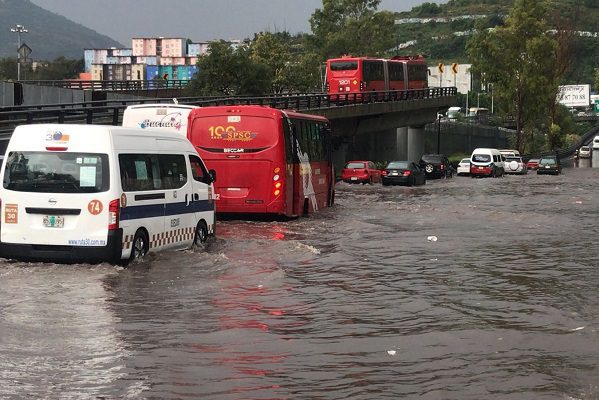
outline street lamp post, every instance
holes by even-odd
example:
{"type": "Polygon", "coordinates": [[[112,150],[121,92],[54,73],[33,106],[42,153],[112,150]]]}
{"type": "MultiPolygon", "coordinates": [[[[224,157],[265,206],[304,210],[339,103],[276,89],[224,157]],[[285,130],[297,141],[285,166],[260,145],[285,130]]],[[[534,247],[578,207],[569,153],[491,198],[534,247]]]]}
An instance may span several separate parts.
{"type": "Polygon", "coordinates": [[[21,35],[22,33],[26,33],[29,31],[22,25],[18,24],[14,27],[16,28],[11,28],[11,32],[17,33],[18,35],[17,59],[17,79],[19,82],[20,78],[20,65],[21,65],[20,61],[21,35]]]}

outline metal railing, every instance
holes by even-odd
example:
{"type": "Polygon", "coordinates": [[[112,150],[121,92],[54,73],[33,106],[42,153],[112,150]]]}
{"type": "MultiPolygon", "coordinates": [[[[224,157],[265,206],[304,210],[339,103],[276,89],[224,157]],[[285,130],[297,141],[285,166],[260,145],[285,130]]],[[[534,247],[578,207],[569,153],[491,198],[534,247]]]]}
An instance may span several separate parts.
{"type": "Polygon", "coordinates": [[[70,80],[67,79],[63,80],[22,80],[18,83],[26,84],[76,89],[102,90],[113,91],[132,91],[136,90],[169,89],[183,89],[189,84],[190,80],[165,80],[161,79],[149,80],[125,80],[121,81],[105,80],[80,80],[74,79],[70,80]]]}
{"type": "MultiPolygon", "coordinates": [[[[370,92],[339,95],[331,95],[319,93],[255,97],[211,97],[179,98],[178,103],[204,107],[222,105],[259,105],[282,109],[290,109],[300,111],[305,111],[335,107],[353,106],[361,104],[429,99],[450,96],[455,96],[457,92],[455,87],[443,87],[401,91],[370,92]]],[[[0,140],[7,140],[16,126],[23,124],[44,123],[74,123],[120,125],[123,111],[128,105],[154,103],[172,103],[173,99],[148,99],[146,100],[107,100],[67,104],[52,104],[32,106],[19,106],[0,108],[0,140]]]]}

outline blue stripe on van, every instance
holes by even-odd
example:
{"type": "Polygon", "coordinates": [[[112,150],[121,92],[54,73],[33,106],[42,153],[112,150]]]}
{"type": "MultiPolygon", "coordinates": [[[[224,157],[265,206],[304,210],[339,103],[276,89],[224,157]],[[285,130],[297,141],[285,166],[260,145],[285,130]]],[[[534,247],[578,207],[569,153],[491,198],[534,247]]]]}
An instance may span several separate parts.
{"type": "Polygon", "coordinates": [[[129,206],[120,209],[120,220],[124,221],[129,220],[176,215],[185,214],[196,212],[213,211],[215,207],[213,201],[204,200],[202,201],[193,201],[190,206],[187,206],[185,202],[169,203],[166,204],[166,210],[164,204],[129,206]]]}

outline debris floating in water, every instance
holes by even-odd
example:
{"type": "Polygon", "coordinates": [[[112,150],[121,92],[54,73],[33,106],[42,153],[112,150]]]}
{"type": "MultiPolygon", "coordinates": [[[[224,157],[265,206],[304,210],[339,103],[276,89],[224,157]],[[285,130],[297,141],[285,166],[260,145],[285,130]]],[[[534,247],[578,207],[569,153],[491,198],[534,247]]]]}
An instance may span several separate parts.
{"type": "Polygon", "coordinates": [[[435,242],[439,239],[435,236],[429,236],[428,235],[427,240],[431,242],[435,242]]]}
{"type": "Polygon", "coordinates": [[[396,355],[396,350],[388,350],[387,352],[388,354],[393,356],[396,355]]]}

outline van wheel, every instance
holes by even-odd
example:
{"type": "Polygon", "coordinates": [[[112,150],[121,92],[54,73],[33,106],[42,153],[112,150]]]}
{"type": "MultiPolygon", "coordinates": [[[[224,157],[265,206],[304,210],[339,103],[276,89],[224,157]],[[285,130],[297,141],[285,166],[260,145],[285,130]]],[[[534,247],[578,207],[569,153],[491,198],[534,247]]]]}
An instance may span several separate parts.
{"type": "Polygon", "coordinates": [[[198,222],[195,233],[194,239],[194,243],[192,243],[196,246],[199,246],[200,244],[205,243],[208,237],[208,230],[205,220],[204,222],[203,220],[198,222]]]}
{"type": "Polygon", "coordinates": [[[148,237],[145,231],[140,229],[136,232],[133,240],[131,253],[129,261],[137,260],[143,258],[147,253],[149,248],[149,244],[148,237]]]}

